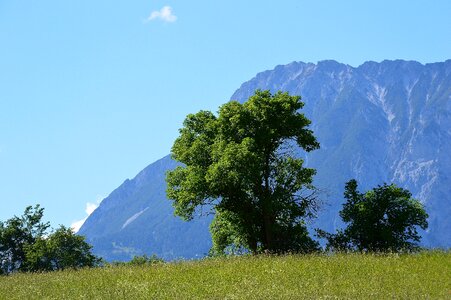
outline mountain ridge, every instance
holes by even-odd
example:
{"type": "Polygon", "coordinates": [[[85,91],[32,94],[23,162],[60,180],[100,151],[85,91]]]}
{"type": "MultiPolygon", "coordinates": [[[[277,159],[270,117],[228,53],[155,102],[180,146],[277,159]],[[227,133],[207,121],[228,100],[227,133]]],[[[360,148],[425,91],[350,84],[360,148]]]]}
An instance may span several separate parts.
{"type": "MultiPolygon", "coordinates": [[[[312,122],[311,126],[322,147],[310,154],[302,153],[308,166],[316,168],[315,185],[328,192],[323,195],[327,204],[312,226],[332,231],[341,226],[337,211],[341,208],[344,183],[351,178],[357,179],[363,191],[385,182],[394,182],[408,189],[425,204],[430,215],[428,232],[423,232],[423,245],[451,247],[451,225],[447,218],[451,213],[449,197],[451,193],[451,179],[448,174],[451,169],[451,160],[446,154],[451,152],[451,61],[423,64],[414,61],[396,60],[385,60],[379,63],[370,61],[354,67],[331,60],[316,63],[294,62],[261,72],[241,86],[230,98],[243,102],[257,89],[282,90],[301,96],[305,104],[303,111],[312,122]]],[[[80,230],[94,246],[94,252],[110,259],[129,259],[133,254],[154,253],[167,259],[200,257],[206,253],[211,245],[207,226],[212,216],[198,218],[191,222],[184,222],[173,216],[171,202],[166,199],[164,173],[178,164],[166,156],[147,167],[131,180],[127,180],[107,197],[87,220],[80,230]],[[188,239],[179,239],[177,231],[184,232],[188,239]]]]}

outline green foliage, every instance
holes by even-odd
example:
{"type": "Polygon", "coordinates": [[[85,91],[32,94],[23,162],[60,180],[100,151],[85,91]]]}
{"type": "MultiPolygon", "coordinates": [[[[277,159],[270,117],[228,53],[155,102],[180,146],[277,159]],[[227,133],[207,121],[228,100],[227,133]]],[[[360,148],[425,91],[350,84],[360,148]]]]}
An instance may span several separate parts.
{"type": "Polygon", "coordinates": [[[91,246],[86,242],[84,237],[74,234],[72,230],[63,226],[48,235],[47,230],[50,225],[41,221],[44,209],[37,205],[34,208],[30,206],[26,208],[23,216],[19,217],[15,216],[4,223],[0,222],[0,274],[7,274],[18,271],[43,271],[60,270],[68,268],[77,268],[95,266],[100,263],[100,259],[91,254],[91,246]]]}
{"type": "Polygon", "coordinates": [[[294,148],[301,148],[308,152],[320,147],[309,127],[310,121],[299,110],[304,106],[299,97],[280,92],[273,95],[268,91],[258,91],[243,104],[232,101],[221,106],[217,117],[212,112],[204,111],[188,115],[172,148],[172,157],[185,164],[167,173],[167,197],[172,199],[176,214],[187,220],[191,220],[199,206],[210,205],[214,207],[217,214],[211,227],[214,246],[213,252],[235,251],[244,248],[254,253],[265,251],[274,252],[296,251],[307,252],[317,248],[317,244],[308,236],[304,219],[314,214],[317,205],[312,179],[316,170],[303,167],[303,160],[293,155],[294,148]]]}
{"type": "Polygon", "coordinates": [[[0,274],[6,274],[17,271],[26,270],[24,263],[26,260],[26,248],[33,244],[44,235],[50,225],[41,221],[44,209],[37,205],[35,207],[29,206],[25,209],[23,216],[19,217],[15,216],[5,222],[0,222],[0,274]]]}
{"type": "Polygon", "coordinates": [[[350,180],[346,185],[344,194],[346,201],[340,213],[341,218],[348,224],[347,228],[335,234],[329,234],[319,230],[319,236],[328,239],[328,248],[337,250],[352,249],[356,249],[360,251],[410,251],[417,250],[420,237],[417,231],[417,226],[425,230],[428,226],[427,220],[428,216],[422,204],[417,200],[412,198],[411,193],[407,190],[400,188],[393,184],[390,185],[384,184],[373,189],[363,194],[357,191],[357,180],[350,180]]]}
{"type": "Polygon", "coordinates": [[[156,254],[152,254],[151,256],[147,256],[145,253],[144,255],[138,256],[134,256],[131,260],[127,262],[123,262],[117,261],[112,263],[111,265],[114,266],[127,266],[125,265],[135,266],[150,265],[164,263],[163,259],[158,257],[156,254]]]}
{"type": "Polygon", "coordinates": [[[83,236],[77,235],[69,228],[61,226],[47,237],[41,237],[33,244],[26,247],[26,258],[25,265],[27,271],[46,271],[61,270],[71,268],[93,267],[99,265],[101,261],[91,253],[91,246],[85,242],[85,238],[83,236]]]}
{"type": "Polygon", "coordinates": [[[246,253],[250,247],[247,241],[252,239],[254,237],[246,236],[248,234],[240,224],[240,219],[235,217],[233,213],[226,211],[217,210],[214,218],[210,226],[210,231],[214,242],[212,248],[210,249],[209,256],[211,257],[227,255],[238,255],[246,253]]]}
{"type": "Polygon", "coordinates": [[[138,266],[122,265],[116,267],[69,270],[36,274],[16,274],[12,276],[0,276],[0,298],[9,300],[20,299],[214,299],[448,299],[451,288],[451,252],[428,251],[414,254],[342,254],[326,255],[244,256],[208,259],[193,261],[138,266]]]}
{"type": "Polygon", "coordinates": [[[139,265],[154,264],[163,263],[164,261],[163,259],[158,257],[156,254],[152,254],[151,256],[148,256],[144,254],[145,255],[139,256],[134,256],[132,260],[129,263],[132,265],[139,265]]]}

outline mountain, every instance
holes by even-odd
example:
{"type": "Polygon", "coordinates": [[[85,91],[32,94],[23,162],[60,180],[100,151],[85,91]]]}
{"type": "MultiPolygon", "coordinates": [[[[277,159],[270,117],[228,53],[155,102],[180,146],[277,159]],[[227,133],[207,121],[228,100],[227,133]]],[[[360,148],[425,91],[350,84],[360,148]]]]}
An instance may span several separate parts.
{"type": "MultiPolygon", "coordinates": [[[[343,199],[342,195],[345,182],[352,178],[358,179],[362,192],[384,182],[393,182],[411,191],[415,197],[424,203],[430,216],[428,230],[423,233],[423,245],[435,247],[451,247],[451,176],[451,60],[424,65],[414,61],[387,60],[380,63],[367,62],[356,68],[333,61],[321,61],[316,64],[299,62],[278,66],[274,69],[260,73],[240,87],[230,99],[243,102],[257,89],[282,90],[294,95],[301,95],[305,105],[303,112],[313,121],[311,126],[321,145],[320,149],[304,155],[306,164],[317,169],[315,183],[322,191],[323,208],[318,217],[310,226],[332,231],[341,225],[338,215],[343,199]]],[[[99,207],[88,219],[80,230],[94,246],[94,252],[108,259],[128,259],[132,254],[153,253],[169,259],[181,257],[190,258],[205,255],[211,244],[207,228],[212,216],[203,217],[191,222],[184,222],[173,216],[171,204],[165,197],[164,172],[177,166],[168,156],[147,167],[132,180],[128,180],[103,201],[99,207]]]]}
{"type": "Polygon", "coordinates": [[[98,208],[93,212],[80,229],[78,234],[86,236],[89,243],[94,246],[93,252],[109,261],[121,261],[128,260],[136,255],[155,254],[167,260],[202,257],[207,253],[211,246],[211,240],[209,230],[209,225],[213,216],[202,216],[190,222],[186,222],[174,216],[171,204],[165,197],[165,174],[167,170],[175,168],[178,164],[174,161],[168,155],[145,168],[132,180],[127,180],[102,201],[98,208]]]}
{"type": "Polygon", "coordinates": [[[397,61],[367,62],[357,68],[331,61],[322,61],[317,64],[293,63],[283,66],[277,66],[274,70],[263,72],[241,86],[231,99],[245,100],[257,89],[283,90],[301,96],[305,103],[305,113],[312,121],[312,128],[321,145],[321,149],[313,152],[306,157],[308,165],[317,169],[316,185],[329,194],[325,199],[327,207],[315,224],[329,231],[340,225],[338,212],[341,208],[344,183],[352,178],[357,179],[363,191],[383,182],[393,182],[410,190],[414,196],[424,203],[429,214],[429,229],[424,233],[423,244],[430,246],[451,247],[451,174],[451,91],[451,61],[423,65],[414,61],[397,61]]]}

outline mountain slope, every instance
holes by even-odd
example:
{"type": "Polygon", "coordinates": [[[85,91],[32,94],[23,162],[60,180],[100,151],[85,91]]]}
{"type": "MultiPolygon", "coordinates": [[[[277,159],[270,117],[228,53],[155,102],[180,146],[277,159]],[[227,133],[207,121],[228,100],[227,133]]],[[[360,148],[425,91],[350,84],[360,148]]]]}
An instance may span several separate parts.
{"type": "Polygon", "coordinates": [[[186,222],[174,216],[171,204],[165,197],[166,186],[164,181],[166,170],[176,168],[177,164],[167,156],[150,165],[143,170],[132,180],[127,180],[102,201],[99,207],[93,212],[80,229],[79,234],[86,236],[88,241],[94,246],[94,252],[108,260],[128,260],[135,255],[150,254],[155,254],[167,260],[182,258],[191,258],[204,256],[211,246],[210,236],[208,227],[212,216],[200,217],[190,222],[186,222]]]}
{"type": "Polygon", "coordinates": [[[337,211],[341,208],[342,192],[345,181],[355,177],[365,190],[383,182],[394,182],[410,190],[414,196],[424,203],[429,214],[430,227],[424,235],[424,244],[434,246],[451,246],[451,222],[447,219],[451,214],[451,179],[448,175],[451,169],[451,84],[451,60],[441,63],[422,65],[418,62],[397,60],[398,61],[368,62],[356,68],[332,61],[324,61],[317,64],[294,63],[261,73],[243,85],[231,98],[244,102],[257,89],[283,90],[302,96],[305,103],[305,113],[312,121],[312,128],[321,144],[321,149],[310,154],[306,158],[308,165],[317,169],[316,185],[329,193],[328,197],[324,195],[329,206],[321,215],[316,225],[332,231],[339,223],[337,211]]]}
{"type": "MultiPolygon", "coordinates": [[[[417,62],[397,60],[396,61],[368,62],[356,68],[333,61],[322,61],[317,64],[296,62],[263,72],[241,86],[231,98],[243,102],[258,89],[282,90],[301,96],[305,103],[304,112],[312,121],[312,128],[321,144],[321,149],[305,155],[307,165],[317,169],[315,183],[323,192],[324,207],[319,217],[312,226],[331,231],[340,226],[338,215],[341,206],[344,183],[353,177],[359,181],[361,189],[365,190],[383,182],[394,182],[408,189],[425,204],[430,217],[430,227],[424,234],[424,245],[451,247],[451,200],[451,157],[451,61],[423,65],[417,62]]],[[[182,257],[189,258],[204,255],[211,245],[208,228],[211,217],[204,217],[191,222],[184,222],[173,216],[171,204],[166,198],[164,176],[166,170],[174,168],[177,164],[167,157],[147,167],[132,180],[128,180],[103,201],[99,207],[88,219],[80,230],[94,246],[94,251],[108,259],[127,259],[134,254],[155,253],[167,259],[182,257]]]]}

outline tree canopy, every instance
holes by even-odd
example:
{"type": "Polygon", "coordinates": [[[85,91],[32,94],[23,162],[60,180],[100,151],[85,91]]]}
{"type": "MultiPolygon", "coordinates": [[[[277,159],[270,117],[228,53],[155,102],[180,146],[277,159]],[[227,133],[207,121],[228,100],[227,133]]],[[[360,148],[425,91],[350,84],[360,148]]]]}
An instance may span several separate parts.
{"type": "Polygon", "coordinates": [[[5,222],[0,222],[0,274],[7,274],[18,271],[45,271],[94,266],[100,263],[100,259],[95,256],[91,253],[91,246],[85,242],[84,237],[77,235],[69,228],[62,226],[54,232],[48,233],[49,223],[42,222],[44,209],[37,205],[34,207],[30,206],[25,209],[24,214],[20,217],[15,216],[5,222]]]}
{"type": "Polygon", "coordinates": [[[47,237],[41,237],[36,240],[36,242],[26,247],[26,258],[24,266],[27,271],[46,271],[61,270],[69,268],[78,268],[95,266],[100,263],[100,259],[95,256],[91,252],[92,246],[85,242],[85,238],[74,233],[71,228],[61,226],[47,237]]]}
{"type": "Polygon", "coordinates": [[[23,270],[25,268],[24,263],[26,259],[26,247],[35,243],[37,239],[43,236],[50,225],[41,221],[44,209],[37,205],[34,207],[30,206],[25,209],[23,216],[19,217],[15,216],[5,222],[0,222],[0,274],[5,274],[19,270],[23,270]]]}
{"type": "Polygon", "coordinates": [[[280,92],[272,94],[268,91],[257,90],[244,104],[233,100],[221,106],[217,116],[207,110],[188,115],[172,148],[172,158],[185,164],[167,173],[167,196],[172,200],[176,215],[188,220],[193,218],[197,208],[207,205],[214,208],[216,213],[211,227],[214,249],[220,252],[229,247],[243,248],[255,253],[262,251],[278,252],[289,251],[311,251],[318,246],[308,235],[304,219],[314,214],[317,203],[312,179],[315,173],[314,169],[304,167],[302,159],[295,155],[300,148],[308,152],[319,148],[319,144],[309,127],[311,122],[300,111],[304,104],[299,97],[280,92]]]}
{"type": "Polygon", "coordinates": [[[394,251],[413,250],[417,249],[420,237],[416,228],[426,229],[428,226],[427,220],[428,216],[423,206],[418,200],[414,199],[408,190],[398,187],[394,184],[383,184],[365,193],[361,193],[357,190],[358,185],[356,180],[350,180],[345,187],[344,196],[346,200],[340,213],[342,220],[347,223],[347,227],[336,234],[330,234],[323,231],[319,231],[319,236],[327,239],[329,248],[338,250],[355,249],[361,251],[394,251]]]}

